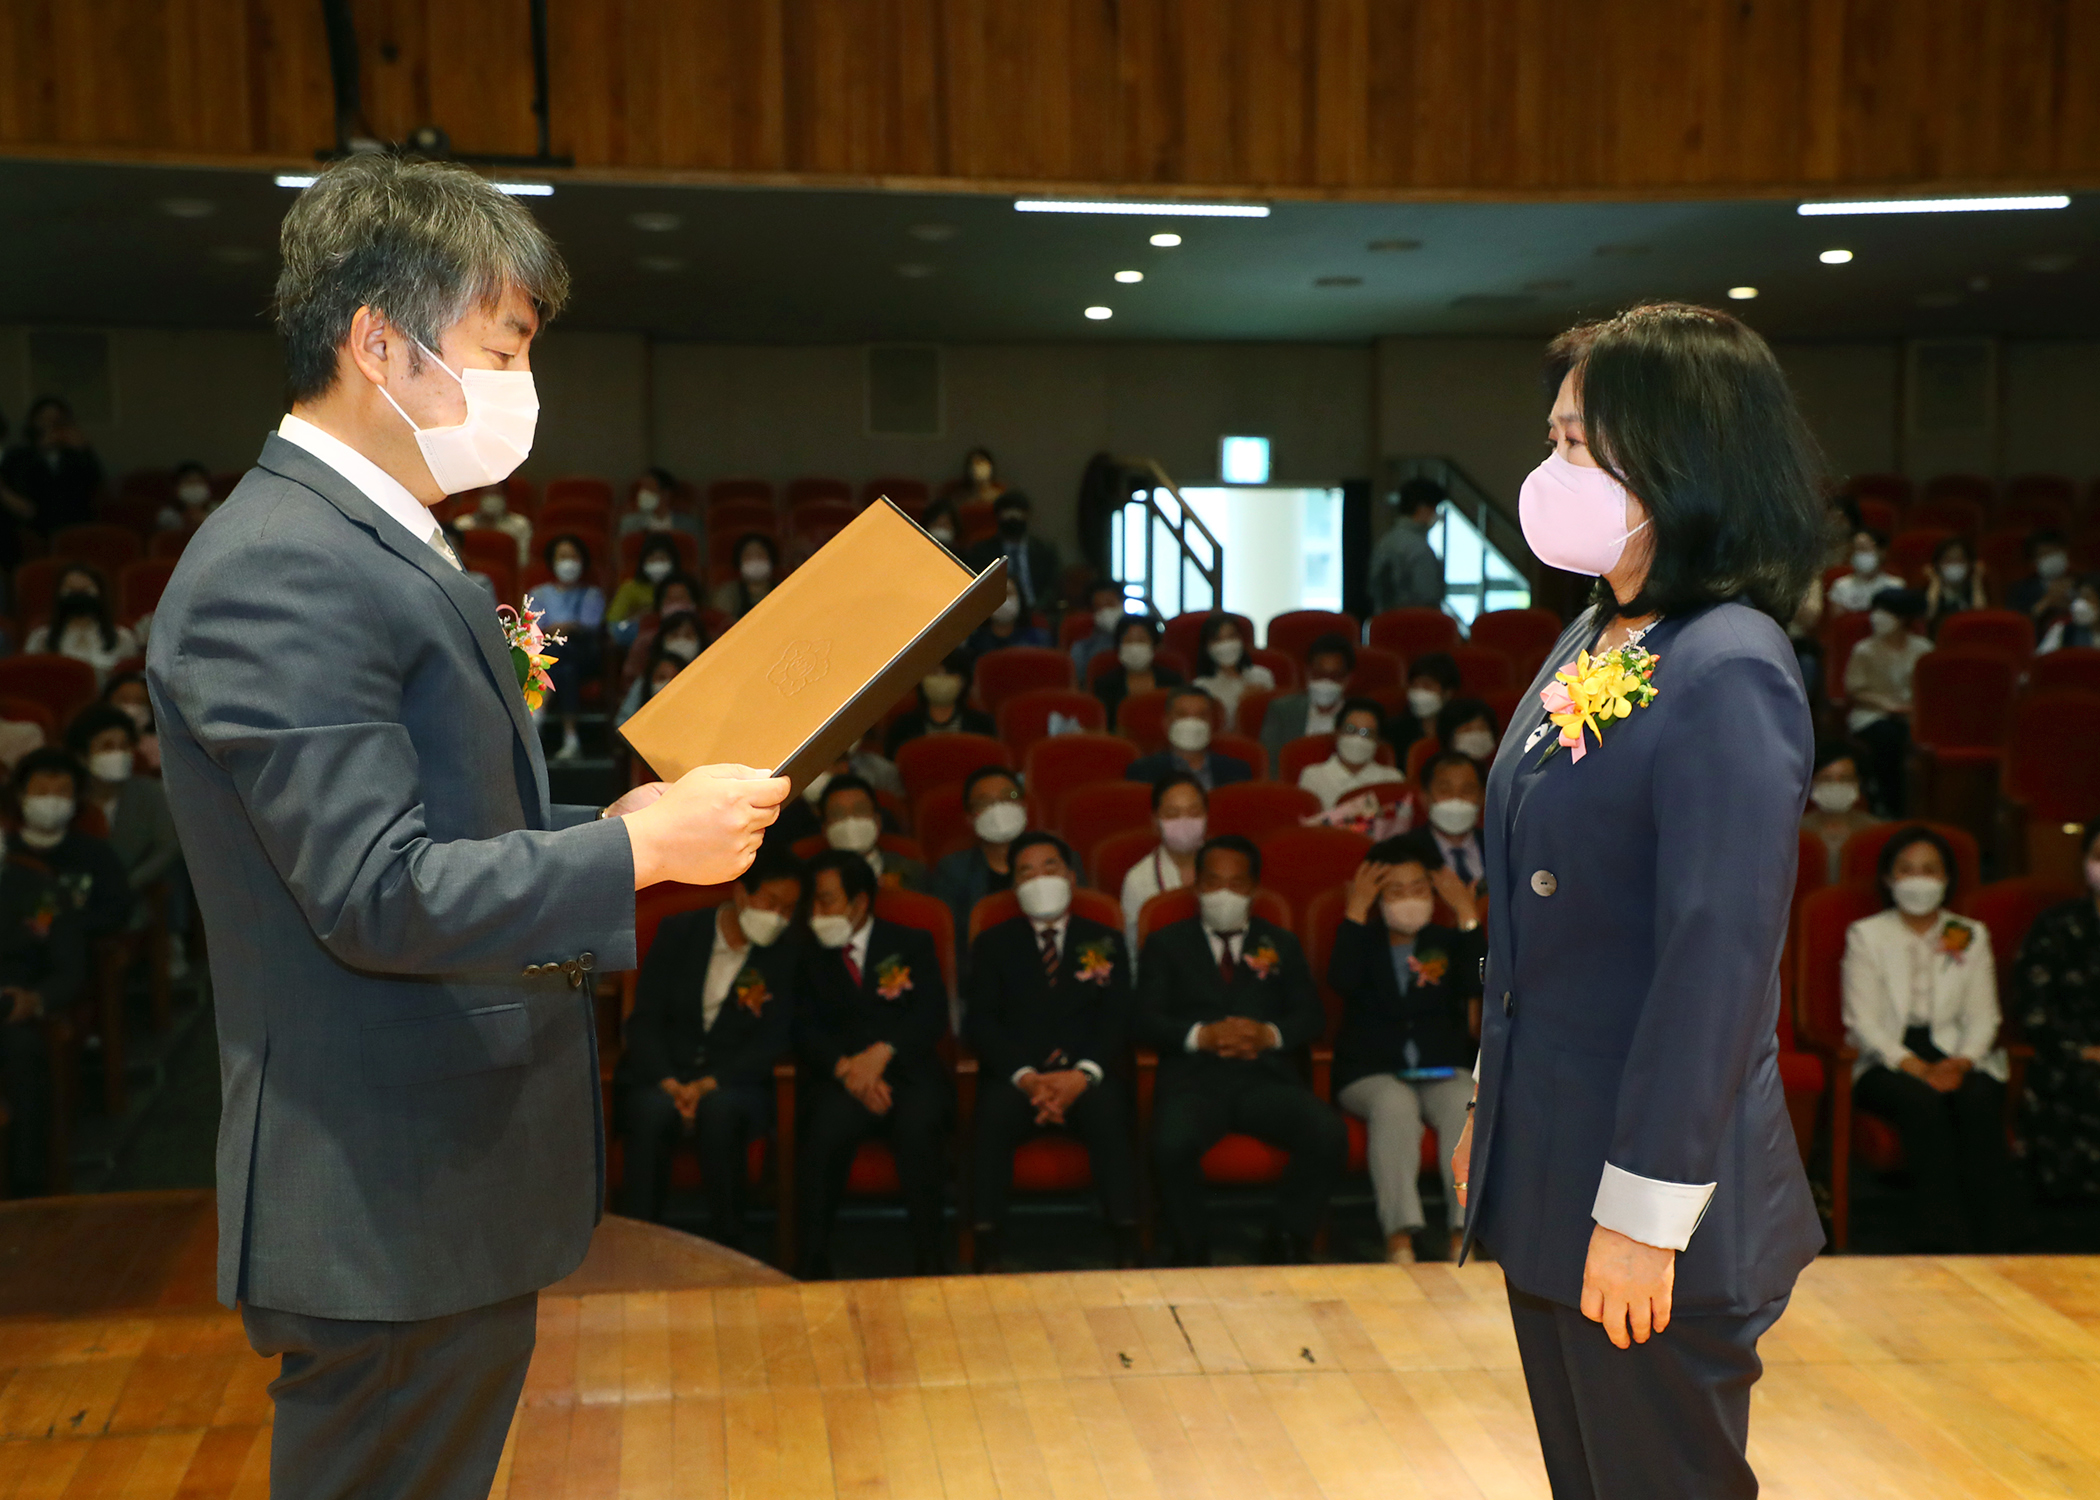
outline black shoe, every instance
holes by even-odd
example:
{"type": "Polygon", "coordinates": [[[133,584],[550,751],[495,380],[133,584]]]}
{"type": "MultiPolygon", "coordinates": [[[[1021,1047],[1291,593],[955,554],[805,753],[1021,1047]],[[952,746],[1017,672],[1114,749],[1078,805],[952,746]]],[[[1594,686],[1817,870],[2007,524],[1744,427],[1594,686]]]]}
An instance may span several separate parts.
{"type": "Polygon", "coordinates": [[[1000,1250],[1000,1230],[989,1226],[979,1226],[974,1229],[973,1268],[977,1274],[988,1274],[999,1270],[1000,1250]]]}
{"type": "Polygon", "coordinates": [[[1143,1261],[1141,1237],[1136,1225],[1111,1225],[1109,1229],[1114,1267],[1119,1270],[1128,1270],[1141,1268],[1143,1261]]]}
{"type": "Polygon", "coordinates": [[[1266,1263],[1287,1266],[1309,1264],[1311,1260],[1310,1243],[1306,1238],[1277,1230],[1269,1236],[1264,1253],[1266,1263]]]}

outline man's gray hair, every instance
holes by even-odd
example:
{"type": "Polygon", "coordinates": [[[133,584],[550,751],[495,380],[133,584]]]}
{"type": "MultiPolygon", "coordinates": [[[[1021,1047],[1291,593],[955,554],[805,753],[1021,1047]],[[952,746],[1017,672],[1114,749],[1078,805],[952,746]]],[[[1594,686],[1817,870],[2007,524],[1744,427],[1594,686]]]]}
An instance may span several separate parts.
{"type": "Polygon", "coordinates": [[[276,323],[285,340],[289,396],[294,402],[322,396],[337,380],[337,356],[358,307],[369,305],[434,351],[443,332],[473,308],[492,306],[513,286],[530,298],[543,322],[557,314],[568,293],[569,275],[556,247],[528,212],[478,174],[460,165],[375,153],[351,156],[328,167],[297,199],[281,226],[282,267],[273,300],[276,323]]]}

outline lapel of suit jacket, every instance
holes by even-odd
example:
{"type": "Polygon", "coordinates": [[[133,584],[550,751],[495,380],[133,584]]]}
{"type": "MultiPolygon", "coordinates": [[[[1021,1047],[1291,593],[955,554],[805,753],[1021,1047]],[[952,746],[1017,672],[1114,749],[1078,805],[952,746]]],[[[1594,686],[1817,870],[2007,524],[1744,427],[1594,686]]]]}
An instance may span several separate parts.
{"type": "Polygon", "coordinates": [[[516,669],[492,601],[462,570],[453,568],[427,542],[413,537],[336,470],[297,445],[272,432],[267,439],[257,466],[313,490],[388,549],[428,576],[453,605],[479,649],[530,761],[540,802],[541,822],[551,801],[542,749],[516,681],[516,669]]]}

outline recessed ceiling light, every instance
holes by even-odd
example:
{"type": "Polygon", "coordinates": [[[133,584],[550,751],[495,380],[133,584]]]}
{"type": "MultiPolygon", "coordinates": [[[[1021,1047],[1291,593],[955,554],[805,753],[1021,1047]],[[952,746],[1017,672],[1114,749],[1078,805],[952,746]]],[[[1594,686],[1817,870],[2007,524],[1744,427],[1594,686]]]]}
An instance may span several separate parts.
{"type": "Polygon", "coordinates": [[[317,180],[315,174],[297,174],[285,173],[274,176],[275,185],[282,188],[303,189],[311,185],[317,180]]]}
{"type": "Polygon", "coordinates": [[[1314,285],[1321,288],[1343,288],[1360,286],[1363,282],[1363,277],[1352,275],[1328,275],[1315,278],[1314,285]]]}
{"type": "Polygon", "coordinates": [[[1824,250],[1819,255],[1820,262],[1827,265],[1837,265],[1849,263],[1854,257],[1852,250],[1838,248],[1824,250]]]}
{"type": "Polygon", "coordinates": [[[551,197],[555,191],[552,184],[519,182],[496,182],[492,184],[500,191],[512,196],[535,197],[551,197]]]}
{"type": "Polygon", "coordinates": [[[672,273],[685,269],[686,261],[681,257],[669,255],[644,255],[637,257],[636,264],[642,269],[659,273],[672,273]]]}
{"type": "Polygon", "coordinates": [[[927,263],[911,262],[898,264],[896,268],[897,274],[908,279],[922,279],[932,276],[936,268],[927,263]]]}
{"type": "Polygon", "coordinates": [[[216,204],[209,200],[189,197],[171,197],[160,200],[159,206],[165,214],[179,219],[194,220],[211,216],[216,210],[216,204]]]}
{"type": "Polygon", "coordinates": [[[1264,218],[1270,215],[1270,207],[1261,204],[1199,202],[1143,202],[1111,200],[1016,199],[1014,207],[1019,212],[1142,216],[1171,216],[1239,218],[1264,218]]]}
{"type": "Polygon", "coordinates": [[[1732,300],[1754,300],[1759,294],[1759,290],[1756,286],[1742,285],[1729,288],[1726,295],[1732,300]]]}
{"type": "Polygon", "coordinates": [[[1095,305],[1085,309],[1085,317],[1091,320],[1100,321],[1110,319],[1113,315],[1113,310],[1107,306],[1095,305]]]}
{"type": "Polygon", "coordinates": [[[953,224],[933,222],[911,226],[908,232],[912,237],[926,243],[943,243],[955,237],[957,230],[953,224]]]}
{"type": "Polygon", "coordinates": [[[1150,235],[1149,242],[1152,246],[1160,248],[1170,248],[1179,246],[1182,242],[1182,236],[1172,232],[1161,232],[1150,235]]]}
{"type": "Polygon", "coordinates": [[[1834,202],[1803,202],[1796,208],[1799,216],[1825,216],[1875,214],[1900,214],[2063,209],[2071,202],[2066,194],[2046,195],[1923,199],[1877,200],[1834,202]]]}
{"type": "Polygon", "coordinates": [[[1143,272],[1136,270],[1120,270],[1114,273],[1114,279],[1119,283],[1132,284],[1140,282],[1144,279],[1143,272]]]}
{"type": "Polygon", "coordinates": [[[1367,248],[1374,252],[1405,252],[1421,249],[1422,243],[1419,239],[1402,237],[1376,239],[1369,242],[1367,248]]]}
{"type": "Polygon", "coordinates": [[[677,230],[683,223],[682,217],[675,213],[659,211],[645,211],[631,214],[629,222],[637,230],[650,233],[662,233],[677,230]]]}

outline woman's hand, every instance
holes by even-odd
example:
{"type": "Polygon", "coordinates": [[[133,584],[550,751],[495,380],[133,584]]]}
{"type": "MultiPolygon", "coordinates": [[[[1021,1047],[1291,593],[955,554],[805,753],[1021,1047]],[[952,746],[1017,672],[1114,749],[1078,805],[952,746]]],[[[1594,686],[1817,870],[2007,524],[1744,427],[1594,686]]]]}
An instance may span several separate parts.
{"type": "Polygon", "coordinates": [[[1462,1212],[1466,1208],[1474,1116],[1473,1111],[1469,1110],[1459,1138],[1452,1154],[1453,1181],[1459,1208],[1462,1212]]]}
{"type": "Polygon", "coordinates": [[[1377,902],[1383,882],[1391,867],[1387,865],[1367,860],[1360,864],[1353,876],[1345,898],[1345,915],[1349,921],[1361,924],[1367,921],[1372,907],[1377,902]]]}
{"type": "Polygon", "coordinates": [[[1613,1344],[1623,1350],[1667,1328],[1671,1316],[1676,1251],[1644,1244],[1599,1224],[1593,1230],[1583,1275],[1581,1310],[1585,1317],[1600,1323],[1613,1344]]]}
{"type": "Polygon", "coordinates": [[[1436,894],[1450,906],[1461,927],[1469,930],[1478,923],[1478,904],[1472,886],[1459,877],[1449,866],[1442,866],[1431,874],[1431,882],[1436,894]]]}

